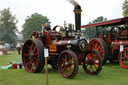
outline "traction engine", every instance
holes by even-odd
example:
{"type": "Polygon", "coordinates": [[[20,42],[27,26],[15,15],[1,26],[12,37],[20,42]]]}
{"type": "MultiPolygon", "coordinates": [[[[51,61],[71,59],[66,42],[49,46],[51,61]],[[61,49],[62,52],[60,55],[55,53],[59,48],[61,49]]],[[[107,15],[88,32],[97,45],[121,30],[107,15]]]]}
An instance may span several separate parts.
{"type": "Polygon", "coordinates": [[[128,17],[123,17],[125,18],[114,19],[116,20],[111,20],[103,22],[92,24],[82,26],[82,28],[95,27],[96,27],[96,31],[97,31],[96,37],[92,39],[91,40],[89,44],[89,49],[95,49],[101,54],[103,62],[104,65],[108,59],[111,63],[117,63],[122,64],[120,65],[124,68],[128,68],[128,17]],[[102,34],[98,33],[98,29],[99,31],[101,29],[106,29],[108,30],[103,32],[102,34]]]}
{"type": "Polygon", "coordinates": [[[41,72],[44,67],[45,63],[44,56],[44,50],[46,47],[49,51],[48,63],[54,68],[52,69],[57,69],[64,78],[72,78],[77,74],[79,65],[82,65],[85,72],[86,72],[89,74],[97,74],[101,71],[102,67],[102,60],[101,56],[97,51],[92,49],[88,50],[88,44],[86,40],[87,39],[82,38],[81,33],[81,10],[82,12],[80,5],[76,4],[74,8],[75,18],[75,26],[76,30],[73,30],[71,27],[67,28],[63,28],[62,26],[58,26],[58,25],[53,28],[53,32],[33,32],[33,38],[27,40],[24,44],[22,52],[22,58],[24,66],[26,71],[30,72],[37,73],[41,72]],[[56,30],[59,27],[62,29],[58,32],[56,32],[56,30]]]}

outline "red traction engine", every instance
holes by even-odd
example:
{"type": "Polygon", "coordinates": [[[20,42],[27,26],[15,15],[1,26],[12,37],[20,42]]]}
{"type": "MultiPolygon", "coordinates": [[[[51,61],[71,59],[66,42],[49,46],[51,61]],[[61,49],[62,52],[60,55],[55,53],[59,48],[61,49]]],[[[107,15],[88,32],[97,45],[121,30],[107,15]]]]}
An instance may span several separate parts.
{"type": "Polygon", "coordinates": [[[33,40],[32,38],[27,40],[24,44],[22,52],[22,58],[24,66],[26,71],[30,72],[37,73],[41,72],[44,67],[45,63],[44,56],[44,50],[45,48],[49,49],[49,53],[48,62],[54,69],[58,69],[61,75],[66,78],[72,78],[77,74],[79,65],[82,65],[85,72],[86,72],[89,74],[97,74],[101,71],[102,67],[102,59],[100,54],[95,50],[89,49],[91,50],[86,50],[88,49],[88,45],[87,41],[83,38],[81,36],[81,11],[82,11],[80,6],[78,5],[76,5],[74,9],[75,15],[75,19],[76,27],[75,25],[76,30],[73,30],[70,28],[65,29],[61,30],[58,32],[55,31],[58,26],[56,26],[53,28],[54,32],[33,32],[33,40]]]}
{"type": "Polygon", "coordinates": [[[97,31],[96,37],[92,39],[91,40],[89,44],[89,49],[95,49],[100,53],[102,57],[103,63],[104,64],[106,63],[107,59],[112,63],[120,63],[123,68],[128,68],[128,17],[123,17],[125,18],[121,18],[113,20],[103,22],[92,24],[82,26],[82,28],[95,27],[96,27],[96,31],[97,31]],[[101,29],[106,29],[108,30],[103,32],[102,34],[98,33],[98,29],[99,31],[101,29]],[[121,50],[122,48],[122,52],[121,50]]]}

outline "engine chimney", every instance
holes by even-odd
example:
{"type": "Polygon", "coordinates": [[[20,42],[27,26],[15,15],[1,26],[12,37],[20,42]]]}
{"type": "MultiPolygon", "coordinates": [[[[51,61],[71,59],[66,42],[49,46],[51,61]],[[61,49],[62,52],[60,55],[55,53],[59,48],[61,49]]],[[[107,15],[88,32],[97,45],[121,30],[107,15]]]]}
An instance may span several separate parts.
{"type": "Polygon", "coordinates": [[[75,5],[74,9],[75,17],[75,27],[77,32],[80,32],[81,30],[81,11],[82,13],[81,6],[79,5],[75,5]]]}

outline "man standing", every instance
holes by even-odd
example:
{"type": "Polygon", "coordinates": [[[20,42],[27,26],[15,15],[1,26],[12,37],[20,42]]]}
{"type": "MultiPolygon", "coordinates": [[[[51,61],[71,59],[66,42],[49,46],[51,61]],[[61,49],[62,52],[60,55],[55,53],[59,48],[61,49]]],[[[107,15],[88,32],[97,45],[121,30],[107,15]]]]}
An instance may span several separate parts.
{"type": "Polygon", "coordinates": [[[19,42],[16,46],[19,56],[20,55],[21,45],[19,42]]]}
{"type": "Polygon", "coordinates": [[[45,23],[44,28],[42,25],[42,29],[45,31],[42,32],[47,32],[51,31],[50,26],[49,28],[48,23],[45,23]]]}

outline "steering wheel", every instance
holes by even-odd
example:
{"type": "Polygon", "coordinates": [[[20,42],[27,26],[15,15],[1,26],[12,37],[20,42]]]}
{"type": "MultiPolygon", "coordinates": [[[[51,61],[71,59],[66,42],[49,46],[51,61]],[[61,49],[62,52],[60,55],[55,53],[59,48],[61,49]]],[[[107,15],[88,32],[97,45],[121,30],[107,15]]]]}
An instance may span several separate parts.
{"type": "Polygon", "coordinates": [[[32,32],[31,38],[38,38],[38,33],[36,32],[32,32]]]}
{"type": "Polygon", "coordinates": [[[112,27],[110,31],[111,32],[115,32],[117,33],[123,30],[119,27],[112,27]]]}
{"type": "Polygon", "coordinates": [[[31,38],[36,38],[43,37],[43,34],[40,32],[32,32],[31,38]]]}

